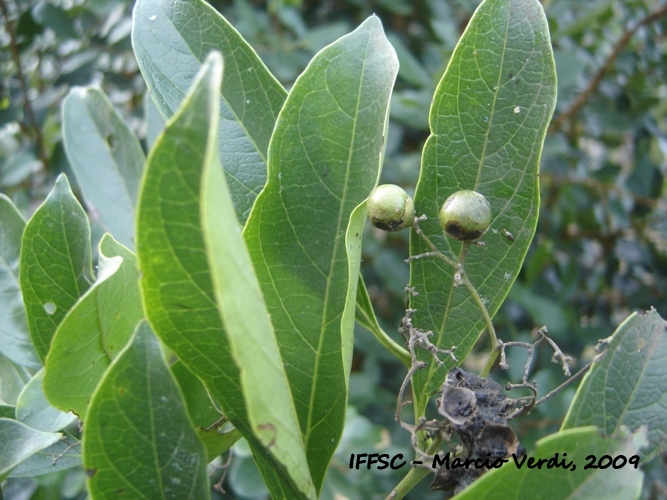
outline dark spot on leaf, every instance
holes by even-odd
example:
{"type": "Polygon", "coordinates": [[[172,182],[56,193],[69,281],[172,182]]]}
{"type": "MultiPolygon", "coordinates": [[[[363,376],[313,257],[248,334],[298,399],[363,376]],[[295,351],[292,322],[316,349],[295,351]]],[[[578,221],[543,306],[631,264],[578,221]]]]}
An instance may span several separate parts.
{"type": "Polygon", "coordinates": [[[323,178],[327,177],[329,172],[328,169],[325,168],[323,172],[322,171],[322,176],[323,178]]]}
{"type": "Polygon", "coordinates": [[[114,133],[109,133],[106,137],[106,141],[110,149],[113,151],[117,148],[118,144],[118,141],[114,133]]]}
{"type": "Polygon", "coordinates": [[[94,469],[86,469],[86,474],[88,477],[92,477],[96,474],[97,470],[98,469],[92,468],[94,469]]]}
{"type": "Polygon", "coordinates": [[[260,429],[268,429],[272,430],[274,434],[272,438],[267,447],[267,448],[271,448],[275,443],[275,437],[277,433],[277,429],[276,429],[275,425],[269,422],[269,423],[262,424],[258,425],[259,430],[260,429]]]}
{"type": "Polygon", "coordinates": [[[121,389],[118,389],[118,394],[122,394],[121,395],[125,393],[126,391],[127,390],[123,388],[119,388],[121,389]]]}
{"type": "Polygon", "coordinates": [[[177,303],[173,303],[174,306],[187,310],[191,310],[191,307],[188,306],[183,304],[177,303]]]}
{"type": "Polygon", "coordinates": [[[508,77],[510,80],[514,78],[514,76],[511,72],[510,74],[509,72],[508,77]]]}
{"type": "Polygon", "coordinates": [[[116,493],[119,494],[119,495],[124,493],[124,488],[119,488],[121,489],[116,490],[116,493]]]}

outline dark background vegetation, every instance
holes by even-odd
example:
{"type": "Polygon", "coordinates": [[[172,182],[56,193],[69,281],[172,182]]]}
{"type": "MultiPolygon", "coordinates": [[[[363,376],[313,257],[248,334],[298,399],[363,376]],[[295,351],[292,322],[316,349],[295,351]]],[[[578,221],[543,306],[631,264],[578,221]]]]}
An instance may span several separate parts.
{"type": "MultiPolygon", "coordinates": [[[[592,358],[597,340],[608,336],[631,312],[654,307],[667,318],[667,203],[665,184],[667,169],[667,4],[652,0],[543,0],[549,21],[558,72],[558,105],[543,151],[541,170],[541,211],[537,234],[516,284],[494,322],[502,340],[529,340],[531,330],[544,324],[563,350],[575,357],[576,369],[592,358]]],[[[28,218],[50,190],[57,175],[63,171],[75,183],[62,147],[60,104],[72,86],[94,84],[102,87],[145,145],[147,136],[145,113],[146,88],[132,51],[130,36],[133,0],[0,0],[0,185],[28,218]]],[[[390,126],[382,181],[400,184],[411,193],[419,175],[420,152],[428,133],[427,118],[431,97],[458,40],[479,0],[332,0],[210,1],[255,48],[272,72],[288,88],[318,50],[354,28],[371,13],[379,15],[402,63],[392,102],[390,126]]],[[[358,329],[350,388],[350,406],[345,434],[327,480],[324,496],[332,499],[334,491],[351,498],[383,497],[405,473],[348,471],[349,454],[377,451],[409,455],[408,435],[394,423],[396,393],[405,374],[404,366],[387,354],[368,332],[358,329]]],[[[388,234],[366,228],[362,270],[382,326],[398,339],[397,328],[405,307],[404,288],[408,282],[407,232],[388,234]]],[[[8,480],[4,498],[85,498],[83,471],[76,469],[33,479],[8,480]]],[[[576,388],[567,389],[515,424],[521,441],[530,451],[535,440],[557,430],[576,388]]],[[[240,499],[264,494],[248,452],[239,446],[223,487],[240,499]]],[[[542,395],[565,379],[546,348],[536,359],[530,379],[536,379],[542,395]]],[[[667,477],[664,454],[646,466],[645,498],[667,498],[667,477]]],[[[491,373],[499,383],[520,380],[526,352],[509,351],[510,370],[491,373]]],[[[476,371],[483,358],[472,354],[463,366],[476,371]]],[[[425,480],[413,497],[424,498],[428,484],[425,480]]],[[[483,336],[478,351],[482,355],[489,341],[483,336]]],[[[217,478],[223,469],[212,469],[217,478]]]]}

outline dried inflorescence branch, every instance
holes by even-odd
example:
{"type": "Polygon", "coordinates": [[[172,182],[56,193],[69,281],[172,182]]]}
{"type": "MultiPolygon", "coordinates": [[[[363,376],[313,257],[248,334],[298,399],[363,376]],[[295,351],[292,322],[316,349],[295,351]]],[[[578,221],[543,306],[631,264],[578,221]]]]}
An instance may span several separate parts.
{"type": "MultiPolygon", "coordinates": [[[[420,424],[413,426],[402,421],[400,414],[402,409],[408,404],[404,399],[406,389],[416,371],[427,366],[427,363],[418,359],[416,352],[417,346],[431,353],[435,361],[438,365],[442,365],[443,361],[437,356],[443,354],[448,356],[455,362],[459,362],[454,354],[456,346],[453,346],[449,349],[440,349],[431,342],[429,338],[434,333],[431,331],[424,331],[414,327],[412,319],[417,310],[410,308],[406,308],[405,315],[400,323],[399,331],[404,339],[408,348],[411,359],[411,366],[400,388],[397,400],[396,421],[404,428],[410,431],[414,438],[420,424]]],[[[417,296],[418,292],[412,286],[406,286],[405,291],[412,296],[417,296]]]]}
{"type": "MultiPolygon", "coordinates": [[[[584,375],[594,363],[600,360],[607,352],[602,352],[575,374],[571,375],[569,365],[572,361],[571,357],[565,355],[555,342],[547,335],[548,329],[544,326],[534,332],[538,337],[534,343],[522,342],[505,342],[498,340],[501,358],[500,365],[503,370],[508,370],[505,348],[510,347],[522,347],[527,349],[528,354],[521,383],[517,384],[507,383],[506,390],[525,388],[529,389],[533,394],[528,397],[517,399],[523,404],[508,417],[512,419],[527,414],[535,407],[546,401],[584,375]],[[559,386],[541,398],[537,400],[537,381],[528,382],[529,373],[537,347],[543,342],[548,343],[554,351],[551,361],[555,363],[560,362],[564,373],[569,378],[559,386]]],[[[600,349],[608,343],[609,339],[601,339],[596,347],[596,351],[600,352],[600,349]]]]}
{"type": "MultiPolygon", "coordinates": [[[[417,358],[417,346],[428,351],[438,366],[444,365],[440,355],[445,354],[458,364],[454,353],[456,346],[443,350],[430,341],[433,332],[420,330],[413,325],[413,318],[417,309],[407,307],[399,328],[410,353],[411,365],[398,394],[396,418],[401,427],[409,431],[416,454],[434,464],[436,454],[440,460],[452,456],[454,460],[502,461],[511,455],[522,456],[525,452],[512,428],[508,424],[509,420],[526,414],[583,375],[604,353],[600,354],[572,377],[569,366],[572,361],[547,334],[547,327],[542,327],[533,333],[538,337],[533,343],[516,341],[506,342],[498,339],[485,303],[465,273],[464,262],[472,241],[465,241],[458,259],[441,252],[423,232],[419,225],[428,218],[424,215],[414,219],[412,226],[415,233],[427,244],[430,251],[407,258],[405,263],[433,256],[449,264],[454,270],[454,286],[465,286],[482,313],[491,339],[492,349],[481,376],[470,374],[459,368],[450,369],[437,402],[438,411],[444,419],[427,419],[421,416],[413,426],[403,422],[400,413],[412,401],[404,401],[405,392],[415,373],[429,364],[417,358]],[[500,368],[508,369],[506,351],[507,347],[524,347],[528,354],[521,383],[506,383],[506,391],[524,387],[532,392],[531,396],[513,399],[502,394],[500,385],[486,377],[500,353],[500,368]],[[537,348],[545,342],[553,349],[552,362],[560,363],[564,373],[569,379],[556,389],[539,399],[536,381],[529,382],[529,375],[537,348]],[[446,440],[451,450],[445,455],[439,454],[438,449],[446,440]],[[456,446],[452,437],[457,437],[460,444],[456,446]],[[423,449],[425,443],[429,443],[428,449],[423,449]]],[[[479,468],[458,467],[440,467],[430,489],[460,491],[483,473],[479,468]]],[[[418,295],[414,287],[408,286],[404,290],[413,297],[418,295]]],[[[514,237],[508,230],[502,230],[505,237],[514,242],[514,237]]],[[[598,344],[597,350],[609,340],[605,339],[598,344]]]]}

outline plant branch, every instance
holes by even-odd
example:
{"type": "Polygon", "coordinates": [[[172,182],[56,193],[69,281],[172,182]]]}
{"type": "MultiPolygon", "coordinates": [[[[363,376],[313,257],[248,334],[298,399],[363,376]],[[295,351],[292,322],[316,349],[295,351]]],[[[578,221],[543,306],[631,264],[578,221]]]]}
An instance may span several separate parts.
{"type": "Polygon", "coordinates": [[[465,274],[461,280],[471,294],[474,300],[482,313],[490,338],[491,346],[491,350],[484,368],[480,374],[481,377],[487,377],[499,352],[499,348],[496,333],[490,315],[476,289],[469,280],[465,274]]]}
{"type": "Polygon", "coordinates": [[[589,98],[597,89],[604,78],[613,65],[615,61],[634,35],[640,28],[656,21],[667,14],[667,4],[664,5],[648,15],[630,28],[623,32],[622,36],[616,43],[612,51],[584,90],[570,105],[567,110],[560,114],[557,118],[553,120],[548,132],[553,133],[561,129],[566,121],[571,119],[578,114],[589,98]]]}
{"type": "MultiPolygon", "coordinates": [[[[386,500],[400,500],[411,490],[425,477],[433,471],[427,467],[412,467],[411,469],[391,493],[386,498],[386,500]]],[[[426,451],[426,454],[431,455],[435,454],[444,440],[440,436],[434,440],[426,451]]]]}
{"type": "Polygon", "coordinates": [[[374,336],[387,350],[390,353],[408,367],[411,367],[411,361],[410,354],[401,346],[397,343],[381,328],[375,326],[374,327],[370,321],[366,324],[362,324],[358,322],[359,324],[371,332],[374,336]]]}
{"type": "Polygon", "coordinates": [[[0,0],[0,11],[3,13],[5,29],[9,35],[10,49],[13,61],[16,67],[17,75],[21,91],[23,102],[23,108],[24,114],[32,132],[37,146],[39,158],[46,170],[50,170],[50,163],[44,141],[43,135],[32,108],[29,96],[29,92],[24,73],[22,68],[16,33],[10,19],[9,12],[6,5],[5,0],[0,0]]]}

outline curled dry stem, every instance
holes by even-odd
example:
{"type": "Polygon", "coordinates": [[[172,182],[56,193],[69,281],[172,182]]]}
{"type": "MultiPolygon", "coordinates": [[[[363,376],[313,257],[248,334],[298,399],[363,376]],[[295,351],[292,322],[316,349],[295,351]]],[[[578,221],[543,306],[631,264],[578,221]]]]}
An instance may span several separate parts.
{"type": "MultiPolygon", "coordinates": [[[[403,408],[412,402],[405,401],[405,392],[415,372],[427,366],[427,363],[418,359],[415,348],[420,347],[430,352],[438,365],[444,364],[437,355],[442,354],[448,355],[455,362],[459,362],[454,354],[456,346],[453,346],[449,349],[440,349],[431,342],[429,338],[432,334],[431,330],[426,332],[422,330],[415,328],[412,322],[412,318],[416,311],[415,309],[407,308],[399,330],[404,339],[406,340],[411,359],[411,366],[400,388],[397,400],[397,407],[395,417],[397,422],[405,429],[409,431],[414,435],[416,427],[403,422],[400,414],[403,408]]],[[[413,296],[417,293],[413,287],[407,286],[405,291],[413,296]]]]}
{"type": "Polygon", "coordinates": [[[64,434],[61,439],[63,441],[67,444],[67,446],[64,451],[57,455],[52,461],[52,465],[55,466],[57,462],[61,459],[71,450],[76,447],[81,445],[81,441],[77,441],[73,443],[68,442],[68,438],[67,434],[64,434]]]}
{"type": "Polygon", "coordinates": [[[227,458],[224,463],[217,468],[218,470],[222,470],[221,476],[217,482],[213,485],[213,489],[221,494],[225,494],[226,492],[222,486],[225,480],[232,462],[233,458],[233,451],[229,450],[227,458]]]}
{"type": "MultiPolygon", "coordinates": [[[[521,388],[528,388],[533,394],[525,398],[520,398],[522,406],[516,409],[507,419],[512,419],[527,414],[535,407],[543,403],[584,375],[594,364],[604,357],[606,351],[601,353],[572,376],[569,367],[571,360],[569,356],[565,355],[553,340],[547,336],[547,330],[545,326],[536,331],[538,338],[534,343],[522,342],[506,342],[498,341],[498,348],[501,358],[500,367],[505,370],[508,368],[505,351],[507,347],[522,347],[528,350],[528,354],[521,383],[517,384],[508,383],[505,389],[510,390],[521,388]],[[543,342],[548,343],[554,351],[552,362],[560,362],[564,373],[569,378],[559,386],[541,398],[537,400],[537,385],[535,381],[529,383],[528,378],[537,348],[543,342]]],[[[597,350],[610,339],[604,339],[598,342],[597,350]]]]}

